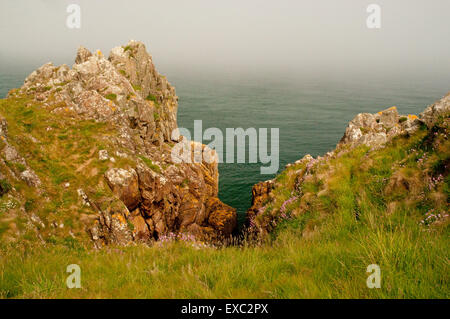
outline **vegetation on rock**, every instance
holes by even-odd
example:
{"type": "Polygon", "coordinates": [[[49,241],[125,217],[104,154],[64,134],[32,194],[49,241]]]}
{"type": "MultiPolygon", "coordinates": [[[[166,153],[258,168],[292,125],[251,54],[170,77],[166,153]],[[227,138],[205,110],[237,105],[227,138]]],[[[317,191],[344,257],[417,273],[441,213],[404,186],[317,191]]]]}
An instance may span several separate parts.
{"type": "Polygon", "coordinates": [[[21,89],[11,91],[7,99],[0,100],[0,268],[0,297],[5,298],[410,298],[449,298],[449,238],[450,93],[417,116],[400,116],[395,107],[373,114],[358,114],[349,124],[342,139],[335,150],[318,159],[308,155],[288,167],[274,179],[254,185],[252,206],[247,213],[247,226],[243,233],[230,239],[236,228],[236,211],[218,199],[218,163],[175,164],[168,158],[172,147],[182,140],[172,141],[169,133],[176,125],[176,97],[174,89],[156,70],[142,43],[131,41],[127,46],[114,48],[109,59],[80,47],[74,68],[45,65],[30,75],[21,89]],[[82,270],[82,289],[67,289],[65,283],[68,264],[78,264],[82,270]],[[366,267],[372,264],[381,266],[381,289],[368,289],[366,267]],[[105,78],[114,94],[101,86],[105,78]]]}

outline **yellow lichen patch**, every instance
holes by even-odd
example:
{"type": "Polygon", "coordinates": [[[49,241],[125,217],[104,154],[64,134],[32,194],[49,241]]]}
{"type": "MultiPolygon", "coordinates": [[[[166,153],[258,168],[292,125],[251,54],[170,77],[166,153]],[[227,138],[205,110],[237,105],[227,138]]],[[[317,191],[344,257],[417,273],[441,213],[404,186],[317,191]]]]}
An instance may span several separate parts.
{"type": "Polygon", "coordinates": [[[388,109],[389,110],[397,110],[396,106],[393,106],[388,109]]]}
{"type": "Polygon", "coordinates": [[[102,52],[99,50],[97,50],[97,54],[99,57],[103,56],[102,52]]]}
{"type": "Polygon", "coordinates": [[[414,114],[409,114],[408,117],[408,119],[413,120],[418,119],[418,116],[414,114]]]}
{"type": "Polygon", "coordinates": [[[126,221],[123,215],[118,213],[116,213],[112,215],[112,218],[114,218],[118,220],[121,224],[126,224],[126,221]]]}

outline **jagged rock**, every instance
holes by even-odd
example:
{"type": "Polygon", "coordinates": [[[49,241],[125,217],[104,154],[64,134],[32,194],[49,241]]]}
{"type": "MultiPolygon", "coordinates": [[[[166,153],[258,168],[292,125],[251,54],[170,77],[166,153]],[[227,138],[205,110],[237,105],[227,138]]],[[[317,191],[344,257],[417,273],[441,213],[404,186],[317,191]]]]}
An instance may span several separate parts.
{"type": "Polygon", "coordinates": [[[252,200],[251,207],[247,211],[246,219],[247,217],[247,224],[256,217],[259,213],[263,213],[260,211],[267,201],[268,202],[271,198],[271,193],[275,187],[275,184],[273,180],[268,180],[266,181],[260,182],[252,187],[252,200]]]}
{"type": "Polygon", "coordinates": [[[27,169],[20,174],[20,178],[26,182],[29,186],[35,187],[39,187],[41,184],[41,182],[39,178],[35,173],[35,172],[30,169],[27,169]]]}
{"type": "Polygon", "coordinates": [[[92,54],[89,50],[82,46],[80,46],[77,52],[77,57],[76,55],[75,63],[78,64],[82,63],[88,60],[88,58],[92,56],[92,54]]]}
{"type": "Polygon", "coordinates": [[[108,184],[113,192],[127,207],[131,211],[135,209],[139,204],[141,198],[139,190],[139,186],[138,177],[136,171],[133,169],[126,170],[121,168],[112,168],[105,173],[105,177],[108,184]]]}
{"type": "MultiPolygon", "coordinates": [[[[357,115],[349,123],[342,138],[334,151],[327,153],[325,157],[314,158],[308,154],[293,164],[287,164],[286,169],[298,164],[304,167],[293,172],[296,176],[294,188],[295,193],[299,200],[299,206],[293,214],[298,214],[298,212],[307,211],[312,195],[311,193],[303,193],[302,186],[305,182],[312,179],[311,170],[320,163],[336,157],[340,157],[354,147],[364,144],[372,149],[377,149],[396,136],[403,134],[410,135],[417,131],[424,122],[430,128],[442,116],[450,116],[450,92],[443,98],[427,108],[418,118],[416,115],[400,116],[395,106],[375,114],[361,113],[357,115]]],[[[270,180],[254,185],[252,189],[252,206],[247,210],[246,220],[247,230],[250,235],[263,236],[269,232],[273,226],[274,216],[255,222],[255,217],[262,214],[271,199],[271,192],[276,185],[270,180]]],[[[420,188],[414,184],[414,178],[409,179],[401,174],[395,174],[391,178],[386,192],[391,192],[396,189],[403,189],[414,194],[420,192],[420,188]]],[[[326,173],[313,176],[325,182],[322,190],[315,195],[322,196],[328,193],[326,173]]]]}
{"type": "MultiPolygon", "coordinates": [[[[170,150],[178,143],[186,143],[182,137],[175,138],[171,135],[177,128],[177,114],[178,98],[173,87],[166,78],[158,73],[143,43],[131,40],[127,45],[113,48],[107,58],[99,51],[92,53],[84,47],[79,47],[73,68],[64,65],[57,67],[49,62],[27,76],[24,84],[15,94],[33,94],[36,101],[50,112],[78,120],[92,120],[105,123],[117,133],[108,136],[108,150],[128,163],[125,168],[123,161],[112,159],[106,150],[99,150],[98,159],[109,166],[104,176],[114,196],[97,199],[96,190],[85,186],[86,193],[80,188],[78,192],[84,204],[97,212],[96,224],[86,226],[97,246],[112,243],[123,245],[133,240],[150,241],[171,233],[188,233],[199,239],[218,240],[231,235],[237,224],[236,210],[218,200],[218,167],[217,154],[203,145],[195,142],[187,142],[194,148],[199,146],[205,158],[199,163],[175,162],[170,150]]],[[[95,174],[97,167],[85,173],[83,163],[76,173],[95,174]]],[[[92,220],[84,218],[88,224],[92,220]]]]}
{"type": "Polygon", "coordinates": [[[386,110],[379,112],[378,111],[379,119],[379,124],[380,124],[385,128],[391,128],[397,125],[399,120],[399,115],[396,107],[394,106],[386,110]]]}
{"type": "Polygon", "coordinates": [[[375,114],[365,113],[358,114],[353,120],[349,122],[344,135],[340,141],[337,147],[347,145],[351,147],[362,145],[370,146],[372,148],[377,148],[381,147],[395,136],[406,133],[411,134],[417,130],[420,126],[420,123],[415,115],[401,116],[398,113],[397,108],[395,106],[375,114]]]}
{"type": "Polygon", "coordinates": [[[449,92],[442,98],[438,101],[437,101],[432,105],[428,106],[420,115],[420,120],[425,123],[428,127],[432,127],[435,122],[438,118],[440,116],[448,115],[450,112],[450,92],[449,92]]]}
{"type": "Polygon", "coordinates": [[[151,232],[149,227],[145,220],[144,219],[140,214],[135,215],[137,216],[133,216],[130,218],[132,225],[133,223],[133,236],[135,240],[142,241],[146,242],[153,238],[153,231],[151,232]]]}
{"type": "Polygon", "coordinates": [[[219,234],[225,237],[231,236],[233,232],[237,225],[235,210],[231,207],[223,203],[217,198],[210,198],[206,204],[206,213],[209,217],[208,218],[207,224],[211,226],[216,231],[215,233],[219,232],[219,234]]]}
{"type": "Polygon", "coordinates": [[[101,202],[95,202],[88,199],[90,204],[97,212],[99,216],[88,229],[94,242],[97,247],[100,247],[105,244],[129,245],[133,240],[132,231],[128,220],[130,213],[126,207],[122,202],[115,199],[106,199],[101,202]]]}
{"type": "Polygon", "coordinates": [[[4,140],[7,137],[8,131],[7,127],[8,128],[6,119],[0,116],[0,135],[4,140]]]}
{"type": "Polygon", "coordinates": [[[109,159],[108,151],[106,150],[100,150],[99,153],[99,160],[101,161],[105,161],[109,159]]]}
{"type": "Polygon", "coordinates": [[[3,150],[3,154],[6,160],[12,162],[23,164],[25,164],[25,162],[23,158],[19,155],[15,147],[11,146],[12,145],[7,144],[3,150]]]}
{"type": "Polygon", "coordinates": [[[415,115],[411,115],[411,114],[406,117],[406,121],[404,121],[402,125],[406,133],[407,133],[410,135],[417,131],[420,128],[421,122],[417,116],[415,115]]]}

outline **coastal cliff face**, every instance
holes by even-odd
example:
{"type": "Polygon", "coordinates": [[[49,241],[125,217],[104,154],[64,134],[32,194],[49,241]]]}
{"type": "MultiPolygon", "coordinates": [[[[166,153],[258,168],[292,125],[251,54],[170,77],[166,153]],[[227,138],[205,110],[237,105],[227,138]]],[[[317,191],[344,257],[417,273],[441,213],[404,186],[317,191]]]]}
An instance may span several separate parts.
{"type": "MultiPolygon", "coordinates": [[[[30,233],[44,240],[57,237],[78,238],[87,232],[98,247],[107,244],[127,244],[137,240],[147,242],[168,237],[179,237],[210,241],[218,241],[230,236],[236,225],[236,210],[218,200],[218,172],[217,161],[196,163],[174,163],[171,154],[172,149],[185,138],[172,133],[177,127],[177,97],[173,86],[157,72],[150,56],[141,42],[131,41],[127,45],[113,48],[107,58],[99,51],[92,53],[82,46],[78,51],[73,67],[46,64],[30,74],[21,88],[10,92],[7,99],[1,101],[0,158],[2,189],[2,200],[10,205],[5,218],[9,221],[4,232],[11,241],[30,233]]],[[[214,158],[215,152],[201,145],[202,150],[214,158]]]]}
{"type": "MultiPolygon", "coordinates": [[[[380,209],[391,214],[397,209],[410,209],[420,207],[430,208],[424,214],[424,223],[431,220],[441,222],[448,219],[448,188],[450,165],[450,143],[448,139],[450,119],[450,92],[444,97],[428,107],[419,115],[399,115],[396,106],[374,114],[362,113],[357,115],[348,125],[342,138],[335,149],[325,155],[314,158],[309,154],[292,164],[288,164],[283,172],[274,179],[261,182],[252,187],[252,206],[247,210],[246,223],[249,238],[263,239],[285,220],[309,218],[314,214],[325,215],[344,208],[356,219],[360,218],[362,207],[370,205],[368,198],[378,193],[381,208],[370,207],[372,211],[380,209]],[[339,189],[343,185],[350,185],[352,189],[339,189]],[[344,193],[349,197],[339,202],[344,193]],[[394,161],[393,154],[398,155],[398,159],[394,161]],[[372,190],[374,194],[366,194],[372,190]],[[390,163],[391,167],[384,167],[390,163]]],[[[309,236],[318,230],[317,224],[304,226],[303,236],[309,236]]]]}

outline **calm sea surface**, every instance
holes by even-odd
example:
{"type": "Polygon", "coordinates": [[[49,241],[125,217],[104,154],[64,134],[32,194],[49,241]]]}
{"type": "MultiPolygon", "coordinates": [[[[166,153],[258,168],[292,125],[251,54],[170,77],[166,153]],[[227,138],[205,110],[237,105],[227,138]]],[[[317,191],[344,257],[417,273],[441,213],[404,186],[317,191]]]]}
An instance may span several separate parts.
{"type": "MultiPolygon", "coordinates": [[[[178,125],[193,131],[194,120],[203,120],[203,130],[209,127],[216,127],[222,129],[225,135],[225,128],[279,128],[280,170],[288,163],[293,162],[308,153],[314,156],[321,155],[333,149],[344,133],[346,125],[358,112],[375,112],[394,105],[404,114],[416,114],[450,90],[450,76],[432,77],[425,79],[421,76],[387,77],[378,80],[354,77],[347,78],[344,73],[341,77],[327,78],[296,75],[284,76],[269,74],[246,74],[245,76],[227,73],[214,72],[214,74],[194,73],[183,74],[173,70],[166,74],[169,80],[176,88],[179,98],[178,125]]],[[[260,164],[219,164],[220,178],[220,197],[222,201],[237,208],[241,221],[251,201],[251,188],[254,183],[274,177],[271,175],[260,175],[260,164]]],[[[25,77],[37,66],[26,69],[0,73],[0,98],[4,97],[9,89],[21,86],[25,77]]],[[[202,141],[206,144],[211,141],[202,141]]]]}

